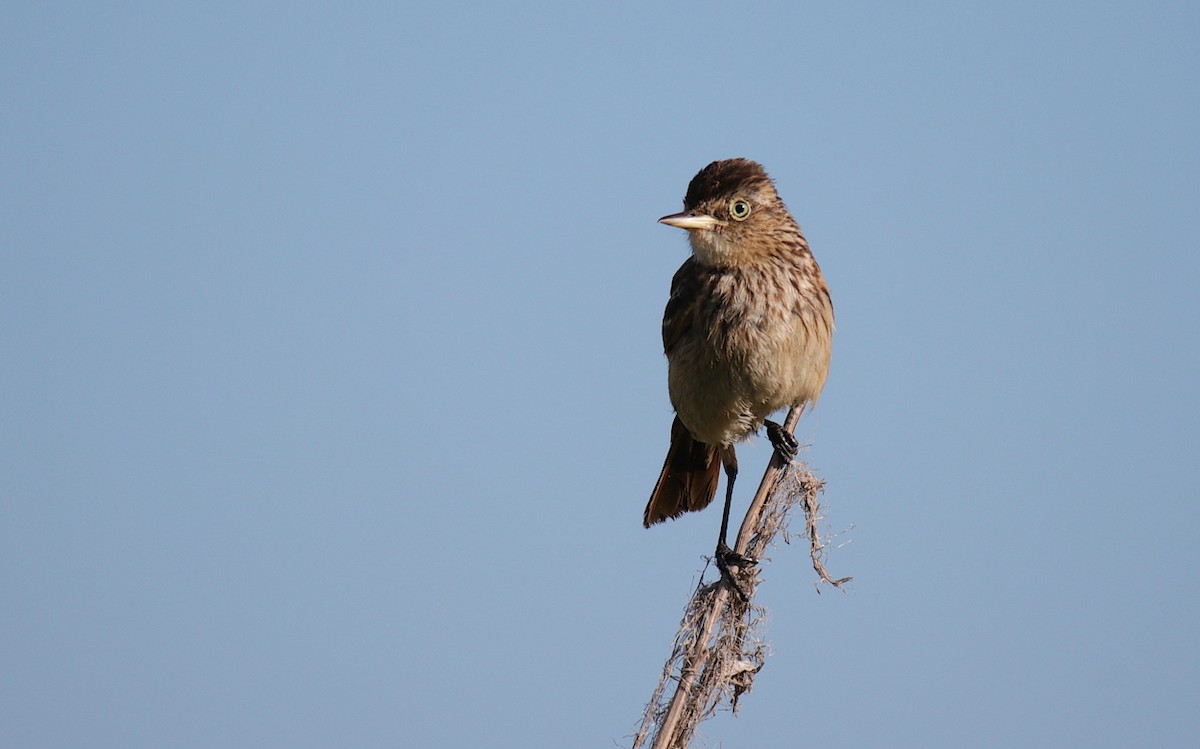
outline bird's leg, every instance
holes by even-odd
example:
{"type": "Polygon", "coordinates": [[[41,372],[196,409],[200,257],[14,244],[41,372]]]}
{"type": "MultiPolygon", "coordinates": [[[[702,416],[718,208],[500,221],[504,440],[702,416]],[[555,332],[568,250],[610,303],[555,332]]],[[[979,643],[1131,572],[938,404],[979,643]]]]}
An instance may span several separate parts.
{"type": "Polygon", "coordinates": [[[741,568],[756,565],[757,560],[735,552],[726,543],[734,484],[738,470],[736,455],[732,444],[720,447],[722,460],[727,480],[726,493],[719,539],[715,554],[715,561],[723,579],[727,581],[743,602],[748,601],[748,596],[730,570],[730,565],[741,568]]]}
{"type": "Polygon", "coordinates": [[[795,437],[782,426],[772,420],[764,420],[767,436],[773,447],[785,464],[790,462],[798,453],[799,444],[795,437]]]}

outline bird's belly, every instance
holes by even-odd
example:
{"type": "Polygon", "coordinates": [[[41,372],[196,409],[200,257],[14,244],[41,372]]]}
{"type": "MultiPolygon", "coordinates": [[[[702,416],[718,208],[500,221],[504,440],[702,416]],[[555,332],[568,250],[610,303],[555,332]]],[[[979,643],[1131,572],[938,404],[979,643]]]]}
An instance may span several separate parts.
{"type": "Polygon", "coordinates": [[[828,370],[828,345],[815,337],[793,333],[778,341],[750,336],[742,341],[726,340],[718,347],[706,340],[691,340],[678,347],[669,358],[668,384],[671,400],[682,422],[698,441],[713,444],[730,444],[744,439],[761,427],[763,420],[776,411],[791,406],[801,406],[815,402],[823,387],[828,370]]]}
{"type": "Polygon", "coordinates": [[[746,437],[756,426],[750,402],[743,394],[745,389],[736,373],[728,367],[690,360],[687,356],[672,358],[669,368],[668,384],[671,401],[680,419],[695,439],[708,444],[730,444],[746,437]]]}

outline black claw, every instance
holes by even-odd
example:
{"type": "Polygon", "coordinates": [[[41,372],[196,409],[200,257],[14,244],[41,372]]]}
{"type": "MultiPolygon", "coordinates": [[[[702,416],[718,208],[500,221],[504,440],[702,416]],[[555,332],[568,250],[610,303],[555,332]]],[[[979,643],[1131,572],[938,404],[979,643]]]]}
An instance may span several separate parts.
{"type": "Polygon", "coordinates": [[[730,565],[736,566],[740,568],[753,566],[758,563],[758,559],[735,552],[723,542],[718,544],[716,552],[717,558],[730,565]]]}
{"type": "Polygon", "coordinates": [[[787,462],[788,462],[798,454],[799,444],[795,437],[776,422],[765,419],[764,423],[768,438],[776,452],[787,462]]]}
{"type": "Polygon", "coordinates": [[[749,597],[742,585],[735,577],[729,567],[734,566],[740,569],[757,565],[757,559],[740,554],[729,548],[725,542],[721,541],[716,548],[715,560],[722,577],[731,587],[743,603],[749,602],[749,597]]]}

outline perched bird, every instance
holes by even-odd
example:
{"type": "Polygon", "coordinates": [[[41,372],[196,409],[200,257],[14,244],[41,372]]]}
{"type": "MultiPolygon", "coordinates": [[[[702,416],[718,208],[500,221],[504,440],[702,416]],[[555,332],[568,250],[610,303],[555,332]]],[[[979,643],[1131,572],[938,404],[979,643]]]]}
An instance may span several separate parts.
{"type": "Polygon", "coordinates": [[[716,561],[723,574],[744,598],[744,594],[728,572],[728,565],[745,566],[756,561],[733,553],[726,542],[733,487],[738,469],[734,446],[764,426],[775,450],[788,460],[798,451],[794,436],[766,417],[783,408],[812,406],[820,395],[828,373],[835,318],[827,285],[800,229],[776,191],[773,182],[759,163],[739,158],[712,162],[691,179],[684,201],[684,211],[660,218],[661,223],[687,230],[692,253],[674,275],[662,326],[670,399],[676,411],[667,458],[644,513],[644,527],[706,507],[714,499],[722,465],[728,479],[716,561]]]}

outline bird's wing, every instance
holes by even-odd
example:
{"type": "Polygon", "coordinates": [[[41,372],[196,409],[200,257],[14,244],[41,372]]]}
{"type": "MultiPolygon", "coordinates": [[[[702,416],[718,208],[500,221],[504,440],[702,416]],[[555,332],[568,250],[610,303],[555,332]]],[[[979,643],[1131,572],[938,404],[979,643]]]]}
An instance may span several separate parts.
{"type": "Polygon", "coordinates": [[[665,309],[662,328],[664,352],[669,356],[682,338],[695,323],[700,310],[702,296],[699,292],[702,282],[700,270],[694,258],[688,258],[681,266],[673,277],[670,297],[665,309]]]}

